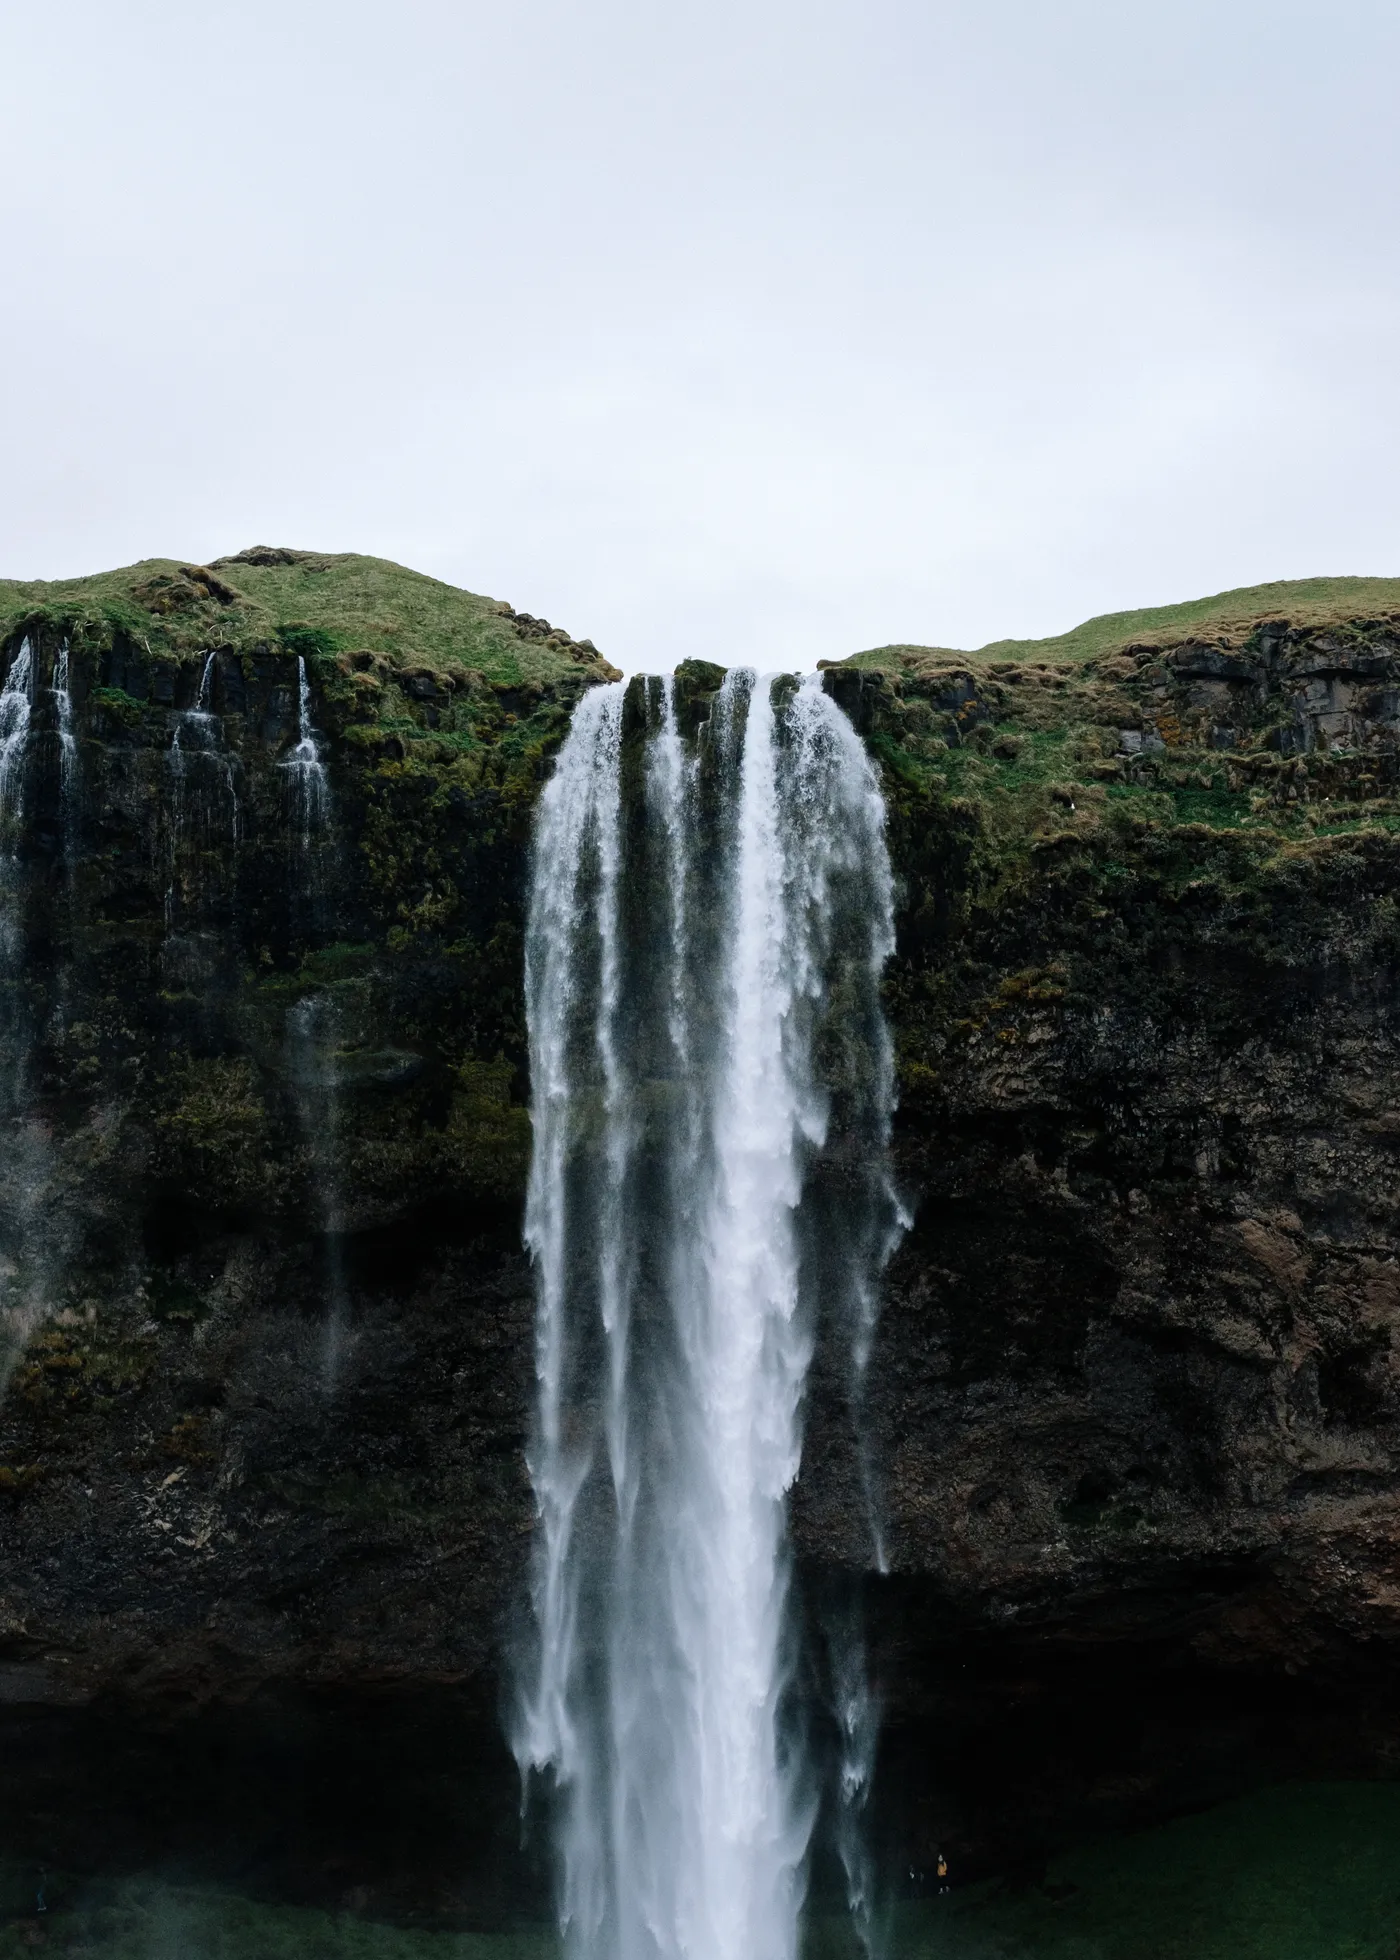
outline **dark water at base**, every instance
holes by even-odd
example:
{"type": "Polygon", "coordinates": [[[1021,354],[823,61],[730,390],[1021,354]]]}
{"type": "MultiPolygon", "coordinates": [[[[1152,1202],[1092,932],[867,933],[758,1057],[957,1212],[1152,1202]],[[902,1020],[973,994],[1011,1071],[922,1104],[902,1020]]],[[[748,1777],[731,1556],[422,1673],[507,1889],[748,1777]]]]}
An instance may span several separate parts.
{"type": "MultiPolygon", "coordinates": [[[[938,1900],[902,1902],[888,1915],[885,1950],[888,1960],[1395,1960],[1400,1953],[1400,1786],[1374,1783],[1296,1784],[1275,1787],[1148,1830],[1098,1841],[1051,1860],[1041,1883],[1020,1890],[994,1880],[938,1900]]],[[[818,1936],[809,1940],[807,1960],[845,1960],[850,1948],[818,1936]]]]}
{"type": "MultiPolygon", "coordinates": [[[[1376,1783],[1297,1784],[1276,1787],[1146,1831],[1085,1845],[1052,1861],[1040,1883],[1017,1890],[998,1880],[955,1891],[949,1898],[901,1900],[887,1914],[881,1951],[887,1960],[1395,1960],[1400,1951],[1400,1785],[1376,1783]]],[[[332,1909],[253,1898],[233,1887],[135,1873],[105,1881],[47,1872],[44,1913],[30,1894],[34,1873],[27,1863],[0,1865],[0,1960],[42,1952],[91,1956],[89,1960],[553,1960],[558,1947],[545,1925],[522,1923],[482,1930],[395,1924],[348,1904],[332,1909]]],[[[850,1926],[833,1902],[832,1916],[808,1915],[803,1960],[853,1960],[850,1926]]]]}

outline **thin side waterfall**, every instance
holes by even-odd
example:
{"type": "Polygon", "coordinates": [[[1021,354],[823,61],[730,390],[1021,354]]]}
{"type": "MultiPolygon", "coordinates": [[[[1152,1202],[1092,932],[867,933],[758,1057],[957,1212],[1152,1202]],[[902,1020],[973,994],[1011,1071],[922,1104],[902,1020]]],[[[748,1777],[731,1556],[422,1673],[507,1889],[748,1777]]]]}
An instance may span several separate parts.
{"type": "MultiPolygon", "coordinates": [[[[341,1169],[341,1090],[339,1054],[344,1039],[337,1002],[326,994],[300,999],[288,1012],[286,1034],[289,1069],[322,1234],[326,1306],[321,1359],[322,1384],[328,1397],[334,1395],[339,1385],[348,1335],[349,1301],[345,1267],[345,1226],[341,1169]]],[[[298,656],[298,739],[279,764],[286,783],[296,846],[293,863],[294,897],[313,919],[319,914],[324,896],[323,853],[316,847],[331,818],[331,794],[322,738],[313,721],[311,689],[305,657],[298,656]]]]}
{"type": "Polygon", "coordinates": [[[314,834],[323,828],[329,819],[331,803],[329,778],[325,767],[321,734],[313,725],[311,691],[305,658],[298,655],[298,740],[281,764],[290,784],[294,820],[303,846],[309,845],[314,834]]]}
{"type": "Polygon", "coordinates": [[[25,811],[35,677],[35,648],[26,636],[17,649],[0,692],[0,1119],[5,1145],[0,1157],[0,1208],[10,1227],[0,1251],[0,1321],[4,1335],[0,1361],[0,1390],[6,1385],[23,1347],[41,1318],[47,1301],[49,1254],[44,1225],[51,1162],[47,1130],[32,1108],[34,1025],[26,996],[25,876],[20,854],[25,811]]]}
{"type": "MultiPolygon", "coordinates": [[[[23,767],[32,709],[33,673],[33,648],[27,636],[21,642],[0,693],[0,820],[10,832],[20,813],[23,785],[23,767]]],[[[7,849],[13,844],[12,835],[6,834],[7,849]]]]}
{"type": "MultiPolygon", "coordinates": [[[[49,684],[57,746],[58,780],[58,811],[70,952],[75,919],[75,876],[79,862],[81,806],[80,760],[71,687],[69,642],[64,638],[56,651],[49,684]]],[[[59,959],[54,977],[54,991],[47,1038],[61,1042],[70,1017],[72,1002],[72,957],[59,959]]]]}
{"type": "Polygon", "coordinates": [[[537,1646],[522,1687],[513,1740],[524,1777],[544,1780],[559,1852],[559,1916],[568,1952],[580,1960],[794,1960],[818,1793],[793,1689],[799,1634],[792,1602],[785,1501],[801,1462],[801,1402],[819,1314],[843,1322],[855,1371],[868,1353],[878,1270],[898,1228],[885,1160],[893,1077],[878,985],[893,940],[883,805],[864,746],[816,681],[761,681],[731,672],[698,739],[683,735],[672,682],[600,687],[582,700],[539,813],[526,952],[535,1142],[525,1230],[537,1273],[537,1416],[529,1463],[539,1511],[533,1590],[537,1646]]]}
{"type": "Polygon", "coordinates": [[[191,756],[206,756],[217,752],[219,741],[217,718],[210,709],[216,655],[213,651],[206,653],[194,707],[176,713],[172,735],[169,766],[178,787],[182,788],[188,779],[191,756]]]}
{"type": "Polygon", "coordinates": [[[59,747],[60,793],[65,859],[71,869],[76,846],[76,825],[79,758],[70,685],[69,643],[63,641],[55,658],[51,689],[55,706],[59,747]]]}
{"type": "Polygon", "coordinates": [[[212,835],[226,828],[236,844],[241,830],[241,814],[234,774],[234,761],[224,748],[219,716],[211,708],[216,652],[207,653],[194,706],[175,715],[168,761],[173,781],[172,819],[177,839],[194,818],[212,835]]]}
{"type": "Polygon", "coordinates": [[[33,645],[27,637],[20,642],[0,692],[0,982],[3,986],[3,1016],[0,1020],[1,1109],[9,1122],[17,1122],[25,1099],[30,1058],[30,1026],[23,995],[25,948],[24,893],[20,851],[24,810],[35,666],[33,645]]]}
{"type": "Polygon", "coordinates": [[[341,1030],[335,1003],[325,995],[308,995],[288,1009],[285,1036],[288,1072],[310,1170],[310,1179],[323,1241],[326,1303],[321,1362],[322,1382],[328,1395],[333,1395],[339,1384],[347,1334],[349,1296],[346,1283],[344,1249],[345,1224],[341,1178],[341,1087],[338,1060],[341,1030]]]}
{"type": "Polygon", "coordinates": [[[881,1710],[869,1677],[861,1600],[857,1596],[829,1608],[824,1626],[829,1656],[832,1699],[838,1746],[834,1800],[834,1838],[844,1875],[848,1913],[864,1951],[873,1957],[877,1949],[875,1874],[865,1827],[865,1813],[873,1787],[881,1710]]]}
{"type": "Polygon", "coordinates": [[[175,922],[179,899],[198,910],[201,854],[208,846],[228,841],[237,846],[242,832],[242,814],[237,791],[234,759],[225,748],[219,716],[211,709],[217,652],[206,653],[194,707],[175,713],[168,759],[171,784],[169,823],[169,877],[165,905],[167,926],[175,922]],[[182,885],[194,886],[182,892],[182,885]]]}

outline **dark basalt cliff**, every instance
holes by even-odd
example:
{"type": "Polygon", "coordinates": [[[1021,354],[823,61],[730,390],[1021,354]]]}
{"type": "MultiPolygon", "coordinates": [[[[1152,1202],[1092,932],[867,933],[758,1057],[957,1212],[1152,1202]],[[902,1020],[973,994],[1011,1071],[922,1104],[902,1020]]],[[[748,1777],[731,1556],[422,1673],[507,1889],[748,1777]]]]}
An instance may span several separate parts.
{"type": "MultiPolygon", "coordinates": [[[[896,647],[832,669],[828,683],[884,767],[901,912],[887,995],[900,1058],[897,1170],[916,1223],[894,1259],[866,1408],[892,1570],[868,1591],[904,1845],[946,1832],[975,1860],[1048,1844],[1066,1821],[1159,1810],[1289,1767],[1376,1768],[1400,1740],[1383,1688],[1400,1628],[1397,951],[1400,947],[1400,583],[1334,580],[1086,628],[1062,642],[971,656],[896,647]]],[[[180,1723],[293,1694],[324,1709],[412,1693],[457,1753],[494,1733],[499,1661],[532,1529],[521,1451],[530,1396],[532,1298],[518,1232],[528,1133],[519,963],[532,803],[581,689],[611,672],[587,642],[379,562],[262,549],[205,568],[159,563],[68,586],[0,586],[3,671],[30,644],[35,705],[0,877],[4,1149],[0,1153],[0,1281],[10,1376],[0,1416],[0,1692],[16,1734],[77,1736],[81,1716],[180,1723]],[[334,801],[330,823],[307,832],[294,793],[298,661],[308,673],[334,801]],[[65,777],[53,675],[66,646],[77,746],[65,777]],[[210,655],[207,735],[188,723],[210,655]]],[[[867,1562],[843,1357],[819,1343],[794,1529],[812,1589],[867,1562]]],[[[716,670],[682,670],[691,715],[703,715],[716,670]]]]}
{"type": "Polygon", "coordinates": [[[14,622],[6,655],[31,646],[37,679],[3,903],[14,949],[4,972],[11,1145],[0,1164],[12,1352],[0,1443],[5,1657],[0,1694],[71,1702],[99,1691],[224,1697],[275,1679],[465,1678],[487,1665],[528,1524],[519,1454],[532,1318],[517,1224],[528,1147],[519,974],[522,871],[534,791],[580,689],[609,671],[590,648],[375,562],[257,551],[214,568],[139,568],[119,595],[48,595],[14,622]],[[329,757],[331,820],[306,834],[287,761],[298,732],[298,660],[305,662],[329,757]],[[66,801],[51,680],[66,645],[78,746],[66,801]],[[448,609],[439,644],[413,606],[448,609]],[[211,724],[189,720],[206,670],[211,724]]]}

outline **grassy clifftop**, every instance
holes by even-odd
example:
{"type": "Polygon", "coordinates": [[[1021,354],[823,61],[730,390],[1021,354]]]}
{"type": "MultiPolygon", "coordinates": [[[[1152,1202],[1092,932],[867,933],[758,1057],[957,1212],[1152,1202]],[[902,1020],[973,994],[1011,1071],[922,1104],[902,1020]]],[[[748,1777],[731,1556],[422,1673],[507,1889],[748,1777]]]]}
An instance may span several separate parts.
{"type": "Polygon", "coordinates": [[[1055,660],[1075,664],[1135,647],[1166,647],[1200,635],[1226,645],[1242,644],[1262,623],[1285,617],[1294,628],[1324,628],[1330,625],[1400,621],[1400,578],[1336,577],[1277,582],[1235,589],[1180,604],[1096,616],[1063,634],[1039,640],[999,640],[973,651],[901,643],[863,651],[840,664],[862,669],[917,668],[927,662],[954,659],[970,662],[1055,660]]]}
{"type": "Polygon", "coordinates": [[[580,642],[548,622],[379,558],[260,546],[198,566],[162,558],[83,578],[53,581],[0,581],[0,640],[33,621],[62,630],[116,628],[158,657],[218,648],[244,650],[259,646],[325,654],[371,654],[393,668],[410,666],[443,672],[472,670],[493,684],[547,683],[586,669],[596,678],[611,672],[589,640],[580,642]]]}

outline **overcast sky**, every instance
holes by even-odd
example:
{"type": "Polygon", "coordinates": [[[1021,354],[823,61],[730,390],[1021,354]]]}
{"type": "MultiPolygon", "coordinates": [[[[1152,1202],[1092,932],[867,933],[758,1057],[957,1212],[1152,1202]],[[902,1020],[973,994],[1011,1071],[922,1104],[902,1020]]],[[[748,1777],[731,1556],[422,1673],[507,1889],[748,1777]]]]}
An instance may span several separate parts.
{"type": "Polygon", "coordinates": [[[1400,262],[1396,234],[1400,13],[1393,1],[895,0],[491,0],[14,0],[0,11],[1,575],[54,578],[163,554],[201,560],[260,541],[383,554],[549,617],[630,668],[695,655],[797,664],[899,639],[954,645],[1061,631],[1089,614],[1314,573],[1400,573],[1400,262]]]}

